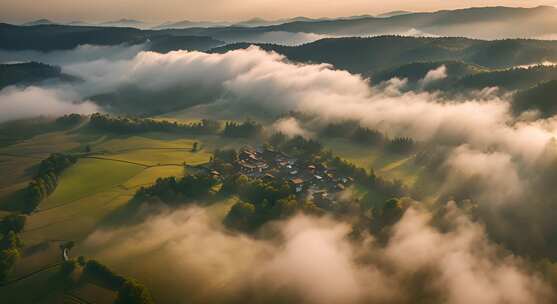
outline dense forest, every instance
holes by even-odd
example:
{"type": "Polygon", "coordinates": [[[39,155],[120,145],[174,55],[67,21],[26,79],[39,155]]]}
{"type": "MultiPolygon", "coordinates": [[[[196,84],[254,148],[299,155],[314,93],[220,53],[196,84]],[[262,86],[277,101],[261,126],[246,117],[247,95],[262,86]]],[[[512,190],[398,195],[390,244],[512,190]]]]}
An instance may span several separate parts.
{"type": "Polygon", "coordinates": [[[547,82],[541,83],[532,88],[518,92],[514,95],[512,104],[514,112],[520,113],[529,110],[538,110],[543,117],[550,117],[557,114],[557,80],[553,80],[547,82]]]}
{"type": "Polygon", "coordinates": [[[0,64],[0,89],[12,85],[32,85],[50,79],[65,81],[70,81],[75,79],[75,78],[62,72],[60,67],[45,64],[36,62],[28,62],[24,63],[0,64]]]}
{"type": "MultiPolygon", "coordinates": [[[[339,69],[347,70],[351,72],[369,75],[382,71],[417,62],[437,62],[458,61],[483,67],[500,69],[548,61],[557,61],[557,42],[549,41],[513,39],[489,41],[452,37],[433,38],[400,36],[381,36],[364,38],[355,37],[343,38],[329,38],[298,46],[284,46],[268,44],[256,44],[266,50],[271,50],[284,55],[291,60],[299,62],[316,62],[329,63],[339,69]]],[[[250,44],[244,43],[237,43],[214,49],[213,52],[224,52],[229,50],[246,48],[250,44]]]]}

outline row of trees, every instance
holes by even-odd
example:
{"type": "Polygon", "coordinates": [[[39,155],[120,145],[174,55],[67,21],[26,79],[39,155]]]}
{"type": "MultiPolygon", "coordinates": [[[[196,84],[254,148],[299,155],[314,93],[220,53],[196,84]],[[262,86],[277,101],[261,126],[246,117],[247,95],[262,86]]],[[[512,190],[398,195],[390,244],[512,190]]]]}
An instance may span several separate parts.
{"type": "Polygon", "coordinates": [[[216,134],[220,129],[220,123],[217,121],[205,119],[199,122],[195,122],[186,124],[161,120],[155,120],[146,118],[130,117],[113,117],[106,114],[96,113],[91,115],[90,124],[92,127],[106,131],[118,133],[131,133],[154,132],[167,132],[183,134],[201,135],[204,134],[216,134]]]}
{"type": "Polygon", "coordinates": [[[69,278],[72,273],[79,267],[83,267],[82,275],[87,278],[102,282],[106,287],[117,291],[117,296],[113,304],[153,304],[154,302],[152,297],[148,289],[134,279],[124,277],[115,273],[108,267],[95,260],[90,260],[86,261],[84,257],[80,256],[77,260],[68,260],[63,262],[60,268],[60,274],[66,278],[69,278]]]}
{"type": "Polygon", "coordinates": [[[36,175],[24,191],[24,201],[23,212],[30,213],[35,210],[39,203],[54,191],[57,186],[58,178],[62,171],[74,164],[78,160],[75,156],[64,154],[53,154],[39,164],[38,170],[36,175]]]}

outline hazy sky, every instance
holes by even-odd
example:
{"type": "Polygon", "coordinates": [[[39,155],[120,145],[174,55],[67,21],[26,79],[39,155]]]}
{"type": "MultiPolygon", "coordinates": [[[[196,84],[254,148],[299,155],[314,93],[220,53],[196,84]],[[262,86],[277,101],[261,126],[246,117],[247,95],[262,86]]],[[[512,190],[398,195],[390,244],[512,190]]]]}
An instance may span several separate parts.
{"type": "Polygon", "coordinates": [[[497,5],[530,7],[540,5],[557,5],[557,0],[97,0],[93,1],[65,0],[0,0],[0,21],[7,22],[20,22],[44,18],[60,21],[82,20],[87,21],[101,21],[125,18],[141,19],[152,22],[185,20],[229,20],[234,21],[252,18],[256,16],[271,19],[299,16],[318,17],[330,17],[380,13],[395,10],[429,11],[477,6],[493,6],[497,5]]]}

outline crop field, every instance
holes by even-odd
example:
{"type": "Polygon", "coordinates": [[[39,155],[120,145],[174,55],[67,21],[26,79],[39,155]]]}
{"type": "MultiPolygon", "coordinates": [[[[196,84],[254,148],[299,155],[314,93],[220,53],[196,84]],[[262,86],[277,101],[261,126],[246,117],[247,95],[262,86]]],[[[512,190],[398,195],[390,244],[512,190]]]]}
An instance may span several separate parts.
{"type": "Polygon", "coordinates": [[[59,181],[59,185],[53,194],[46,199],[41,205],[41,210],[46,210],[68,204],[115,187],[141,172],[143,167],[126,163],[95,159],[80,159],[77,163],[62,173],[59,181]]]}
{"type": "Polygon", "coordinates": [[[36,272],[49,266],[55,265],[62,262],[62,254],[59,245],[63,242],[53,241],[51,242],[43,242],[35,245],[29,246],[22,250],[21,255],[11,272],[8,280],[22,277],[28,274],[36,272]]]}
{"type": "Polygon", "coordinates": [[[30,216],[23,235],[24,240],[33,242],[56,239],[65,240],[78,240],[84,237],[93,230],[100,221],[116,209],[127,203],[139,187],[152,184],[157,178],[169,176],[180,176],[184,174],[183,163],[194,164],[203,163],[209,160],[210,154],[205,151],[191,152],[194,140],[175,139],[166,141],[135,136],[121,139],[113,138],[92,146],[93,151],[103,151],[103,153],[86,158],[82,158],[73,166],[63,172],[59,180],[59,184],[55,192],[40,204],[39,210],[30,216]]]}
{"type": "Polygon", "coordinates": [[[82,283],[74,289],[68,292],[68,295],[75,298],[85,300],[90,303],[103,304],[109,304],[113,303],[116,298],[116,292],[99,286],[92,283],[82,283]]]}
{"type": "Polygon", "coordinates": [[[63,298],[63,282],[57,278],[58,275],[59,267],[52,267],[29,277],[3,287],[0,287],[0,293],[6,302],[4,303],[16,303],[20,304],[31,303],[60,303],[63,298]],[[29,292],[30,289],[34,292],[29,292]]]}

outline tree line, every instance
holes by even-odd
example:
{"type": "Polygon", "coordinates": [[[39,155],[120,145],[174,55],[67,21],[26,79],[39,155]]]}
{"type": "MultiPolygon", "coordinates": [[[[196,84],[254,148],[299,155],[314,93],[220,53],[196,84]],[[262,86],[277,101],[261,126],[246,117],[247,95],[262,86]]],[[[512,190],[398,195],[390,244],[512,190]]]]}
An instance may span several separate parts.
{"type": "Polygon", "coordinates": [[[75,283],[71,280],[71,276],[78,268],[82,268],[82,277],[99,282],[99,281],[107,288],[117,291],[117,296],[113,304],[153,304],[154,301],[148,289],[137,281],[131,278],[122,276],[114,272],[108,267],[93,259],[87,260],[81,255],[77,260],[68,260],[63,262],[58,273],[65,278],[67,283],[71,284],[75,283]]]}
{"type": "Polygon", "coordinates": [[[219,122],[214,120],[204,119],[199,122],[185,123],[180,123],[163,120],[155,120],[147,118],[129,117],[114,117],[107,114],[96,113],[91,115],[90,122],[90,126],[94,128],[110,132],[119,133],[132,133],[155,132],[166,132],[182,134],[200,135],[211,134],[217,134],[221,127],[219,122]]]}
{"type": "Polygon", "coordinates": [[[241,123],[237,122],[226,122],[222,135],[226,137],[235,138],[252,138],[257,137],[261,135],[263,129],[262,125],[257,123],[249,119],[241,123]]]}
{"type": "Polygon", "coordinates": [[[77,162],[77,157],[71,155],[55,153],[50,155],[50,156],[39,164],[37,172],[34,178],[24,190],[24,194],[23,211],[27,213],[33,212],[42,200],[49,196],[56,188],[58,183],[58,178],[62,171],[69,167],[77,162]]]}
{"type": "Polygon", "coordinates": [[[331,123],[327,124],[320,132],[321,136],[332,138],[346,138],[358,145],[383,147],[382,148],[389,152],[402,154],[412,152],[416,145],[416,143],[411,137],[395,137],[391,138],[376,130],[360,126],[359,122],[351,121],[344,121],[346,122],[331,123]]]}

